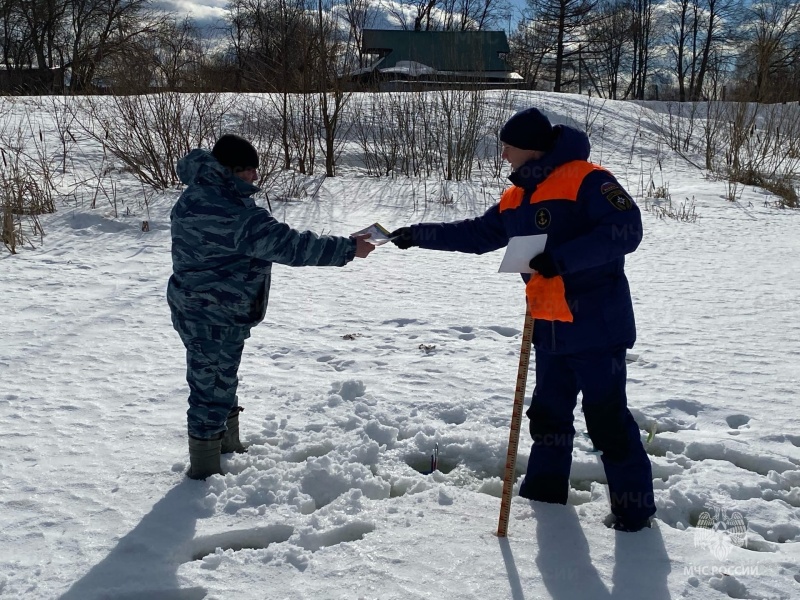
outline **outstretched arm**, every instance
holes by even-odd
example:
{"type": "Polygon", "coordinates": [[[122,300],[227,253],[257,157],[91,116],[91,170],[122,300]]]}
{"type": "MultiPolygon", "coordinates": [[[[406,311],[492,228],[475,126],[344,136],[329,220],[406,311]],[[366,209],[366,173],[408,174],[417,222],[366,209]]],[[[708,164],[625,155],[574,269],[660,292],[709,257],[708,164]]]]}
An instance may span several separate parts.
{"type": "Polygon", "coordinates": [[[422,223],[401,228],[391,233],[392,241],[399,247],[404,249],[414,246],[432,250],[455,251],[468,253],[481,254],[504,247],[508,242],[508,237],[500,217],[499,208],[496,204],[479,217],[452,222],[432,223],[422,223]]]}
{"type": "Polygon", "coordinates": [[[357,256],[364,257],[372,250],[364,246],[373,246],[361,238],[319,235],[311,231],[298,231],[286,224],[278,221],[265,210],[259,210],[242,220],[236,235],[237,246],[249,256],[289,266],[343,266],[357,256]]]}

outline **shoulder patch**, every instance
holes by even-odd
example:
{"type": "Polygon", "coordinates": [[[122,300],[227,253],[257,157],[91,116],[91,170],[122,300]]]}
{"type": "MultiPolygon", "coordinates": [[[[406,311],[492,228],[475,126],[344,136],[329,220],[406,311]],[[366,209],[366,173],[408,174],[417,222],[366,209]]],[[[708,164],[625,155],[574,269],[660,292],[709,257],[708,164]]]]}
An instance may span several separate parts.
{"type": "Polygon", "coordinates": [[[618,210],[623,211],[630,210],[634,204],[632,199],[617,183],[607,182],[601,185],[600,190],[601,194],[608,200],[611,205],[618,210]]]}

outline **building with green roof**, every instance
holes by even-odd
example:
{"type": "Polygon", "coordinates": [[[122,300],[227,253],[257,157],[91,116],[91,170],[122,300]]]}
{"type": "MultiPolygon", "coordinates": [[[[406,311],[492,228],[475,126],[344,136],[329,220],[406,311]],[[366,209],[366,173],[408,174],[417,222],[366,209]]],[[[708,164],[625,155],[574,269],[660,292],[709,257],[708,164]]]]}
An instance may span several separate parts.
{"type": "Polygon", "coordinates": [[[495,87],[522,84],[522,77],[510,69],[506,61],[509,50],[506,34],[502,31],[421,31],[364,29],[361,49],[363,54],[374,59],[369,66],[349,74],[351,79],[362,83],[376,82],[381,89],[406,89],[417,84],[422,87],[461,85],[472,86],[482,85],[495,87]]]}

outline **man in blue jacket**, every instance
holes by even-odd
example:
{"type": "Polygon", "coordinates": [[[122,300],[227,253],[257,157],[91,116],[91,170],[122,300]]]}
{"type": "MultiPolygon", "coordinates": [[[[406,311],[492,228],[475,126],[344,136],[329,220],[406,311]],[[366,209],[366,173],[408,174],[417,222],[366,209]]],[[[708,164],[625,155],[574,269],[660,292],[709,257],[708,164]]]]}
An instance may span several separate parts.
{"type": "Polygon", "coordinates": [[[177,163],[177,174],[187,187],[171,211],[173,274],[168,282],[167,296],[173,323],[187,350],[187,380],[190,390],[187,416],[190,460],[189,477],[198,480],[220,472],[220,454],[246,451],[239,439],[238,372],[245,341],[250,335],[250,329],[263,320],[266,311],[273,263],[295,266],[343,266],[355,257],[364,258],[375,248],[364,236],[350,237],[320,236],[310,231],[300,232],[277,220],[265,209],[256,205],[251,196],[260,190],[254,184],[258,177],[259,158],[256,149],[243,138],[230,134],[221,136],[211,152],[196,148],[177,163]]]}
{"type": "Polygon", "coordinates": [[[567,504],[574,433],[573,414],[579,391],[588,432],[601,457],[608,481],[614,529],[634,532],[650,525],[650,517],[655,513],[651,465],[641,441],[639,429],[626,405],[626,349],[633,346],[636,334],[630,290],[624,271],[624,256],[638,248],[642,234],[641,213],[630,196],[608,170],[589,162],[590,145],[586,133],[564,125],[552,126],[546,116],[534,107],[515,114],[503,127],[499,135],[503,145],[502,158],[511,164],[510,185],[499,201],[480,217],[447,223],[422,223],[392,231],[393,242],[402,249],[413,247],[480,254],[504,247],[512,237],[547,233],[546,249],[529,262],[535,274],[525,274],[526,294],[534,326],[536,384],[528,414],[533,442],[526,475],[520,488],[520,495],[531,500],[567,504]]]}

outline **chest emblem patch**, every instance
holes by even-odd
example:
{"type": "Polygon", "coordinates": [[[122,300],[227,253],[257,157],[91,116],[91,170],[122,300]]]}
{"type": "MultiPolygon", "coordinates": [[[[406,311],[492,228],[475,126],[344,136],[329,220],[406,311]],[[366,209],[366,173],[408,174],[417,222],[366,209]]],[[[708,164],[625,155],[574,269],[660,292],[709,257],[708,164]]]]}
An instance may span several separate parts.
{"type": "Polygon", "coordinates": [[[546,229],[551,223],[551,215],[549,211],[545,208],[541,208],[536,212],[535,216],[535,220],[536,226],[540,229],[546,229]]]}

